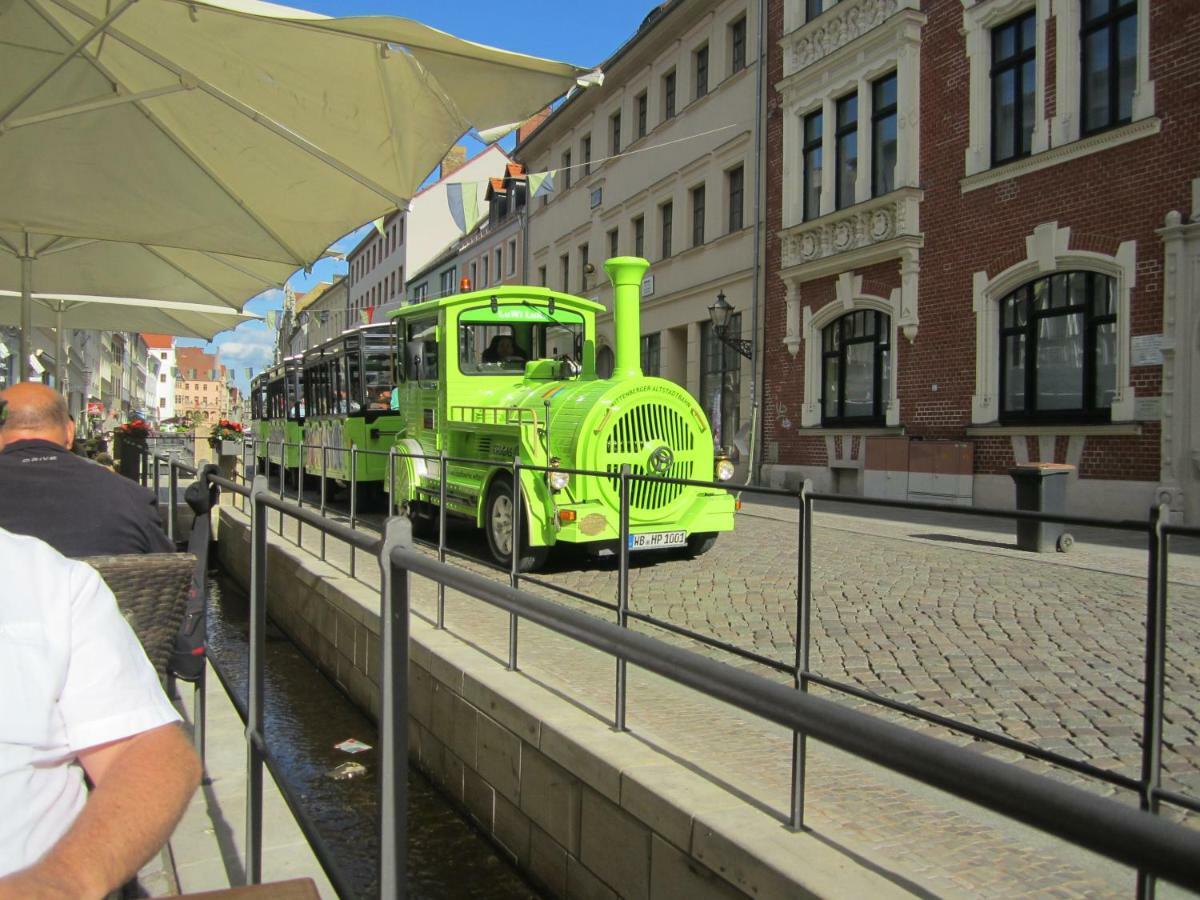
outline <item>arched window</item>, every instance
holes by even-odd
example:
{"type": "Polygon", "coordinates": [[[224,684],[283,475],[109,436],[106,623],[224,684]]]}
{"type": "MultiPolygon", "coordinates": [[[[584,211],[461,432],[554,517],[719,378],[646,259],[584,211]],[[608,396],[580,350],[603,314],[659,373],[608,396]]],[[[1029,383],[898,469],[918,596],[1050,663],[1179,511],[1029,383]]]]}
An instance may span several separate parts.
{"type": "Polygon", "coordinates": [[[874,310],[860,310],[841,316],[822,330],[821,408],[823,425],[854,424],[859,425],[884,424],[887,400],[890,395],[890,316],[874,310]]]}
{"type": "Polygon", "coordinates": [[[1000,300],[1000,417],[1003,422],[1069,418],[1094,421],[1108,421],[1116,390],[1117,348],[1117,304],[1114,278],[1095,272],[1073,271],[1058,273],[1026,283],[1000,300]]]}

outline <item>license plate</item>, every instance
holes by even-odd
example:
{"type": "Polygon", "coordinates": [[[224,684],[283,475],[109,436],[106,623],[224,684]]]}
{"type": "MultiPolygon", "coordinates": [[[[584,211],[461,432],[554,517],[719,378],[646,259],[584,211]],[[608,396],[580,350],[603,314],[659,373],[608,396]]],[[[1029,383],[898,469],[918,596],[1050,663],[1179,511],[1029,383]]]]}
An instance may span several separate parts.
{"type": "Polygon", "coordinates": [[[681,547],[686,546],[687,535],[685,531],[673,531],[669,532],[662,532],[633,534],[629,535],[629,550],[638,550],[681,547]]]}

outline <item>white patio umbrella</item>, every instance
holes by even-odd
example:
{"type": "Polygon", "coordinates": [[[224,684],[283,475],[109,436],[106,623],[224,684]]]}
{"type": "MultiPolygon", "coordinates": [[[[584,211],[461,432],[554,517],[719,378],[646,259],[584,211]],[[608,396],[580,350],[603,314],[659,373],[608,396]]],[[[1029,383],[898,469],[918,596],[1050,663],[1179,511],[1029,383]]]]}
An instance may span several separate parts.
{"type": "MultiPolygon", "coordinates": [[[[470,43],[408,20],[389,17],[331,19],[310,12],[244,0],[0,0],[0,257],[10,256],[0,286],[26,295],[22,337],[27,340],[34,292],[77,292],[41,264],[56,252],[64,272],[75,242],[102,240],[150,248],[174,266],[173,252],[192,251],[301,267],[310,266],[332,241],[367,221],[404,206],[453,141],[470,129],[491,131],[520,122],[588,75],[584,69],[470,43]]],[[[92,275],[108,294],[148,296],[136,268],[126,268],[127,247],[116,261],[91,266],[92,275]]],[[[212,294],[231,301],[226,286],[197,279],[212,294]]],[[[107,250],[93,246],[88,252],[98,260],[107,250]]],[[[249,291],[232,301],[238,305],[258,291],[249,291]]]]}
{"type": "MultiPolygon", "coordinates": [[[[59,329],[112,330],[113,319],[120,319],[122,330],[198,338],[209,340],[219,332],[235,328],[243,322],[261,320],[258,316],[212,305],[137,298],[106,297],[89,295],[50,295],[34,293],[32,297],[33,326],[59,329]]],[[[0,325],[19,324],[21,298],[16,292],[0,290],[0,325]]]]}

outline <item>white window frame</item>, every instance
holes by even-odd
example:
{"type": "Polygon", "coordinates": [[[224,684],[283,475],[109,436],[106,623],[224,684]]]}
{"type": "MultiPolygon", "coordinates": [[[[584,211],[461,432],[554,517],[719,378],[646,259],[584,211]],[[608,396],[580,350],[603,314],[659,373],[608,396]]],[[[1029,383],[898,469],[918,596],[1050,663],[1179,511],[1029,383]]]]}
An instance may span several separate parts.
{"type": "Polygon", "coordinates": [[[1130,334],[1131,294],[1136,282],[1136,240],[1120,243],[1115,256],[1070,248],[1070,230],[1054,221],[1040,224],[1025,238],[1026,258],[990,278],[985,270],[975,272],[973,278],[973,308],[976,320],[976,388],[972,400],[972,424],[980,425],[999,423],[1000,341],[1000,301],[1023,284],[1058,272],[1092,271],[1114,279],[1117,304],[1115,393],[1111,409],[1111,422],[1132,422],[1135,417],[1135,396],[1130,375],[1130,334]]]}
{"type": "MultiPolygon", "coordinates": [[[[1137,79],[1133,97],[1131,124],[1100,133],[1073,152],[1038,160],[1039,154],[1081,141],[1081,105],[1080,56],[1081,0],[962,0],[965,47],[969,68],[969,142],[965,154],[965,174],[968,178],[991,170],[991,29],[1029,10],[1036,9],[1035,115],[1030,156],[997,165],[1009,178],[1013,168],[1028,172],[1155,132],[1137,127],[1131,135],[1122,132],[1139,122],[1154,117],[1154,83],[1149,76],[1150,0],[1137,0],[1138,42],[1137,79]],[[1045,117],[1047,78],[1047,22],[1052,15],[1055,20],[1055,115],[1045,117]]],[[[981,187],[989,181],[983,181],[963,188],[981,187]]]]}
{"type": "MultiPolygon", "coordinates": [[[[898,395],[898,377],[899,347],[897,342],[901,309],[899,288],[887,298],[862,293],[863,278],[851,271],[839,274],[835,286],[836,298],[814,312],[811,307],[804,307],[802,334],[804,349],[804,391],[801,419],[801,427],[820,427],[822,423],[821,407],[822,367],[822,330],[844,315],[859,310],[874,310],[889,315],[889,394],[885,401],[885,425],[892,428],[900,425],[900,403],[898,395]]],[[[789,306],[797,302],[796,292],[804,288],[788,284],[789,306]]],[[[830,430],[848,430],[856,426],[831,426],[830,430]]]]}

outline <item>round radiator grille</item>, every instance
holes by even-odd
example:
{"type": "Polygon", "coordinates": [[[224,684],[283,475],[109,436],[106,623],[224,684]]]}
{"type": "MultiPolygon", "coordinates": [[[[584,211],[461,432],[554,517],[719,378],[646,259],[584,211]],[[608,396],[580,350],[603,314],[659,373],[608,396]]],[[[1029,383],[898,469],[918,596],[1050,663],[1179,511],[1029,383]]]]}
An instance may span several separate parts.
{"type": "MultiPolygon", "coordinates": [[[[604,445],[603,470],[619,475],[623,464],[629,464],[631,474],[683,479],[692,479],[695,465],[694,455],[696,436],[688,421],[682,413],[671,407],[651,403],[628,409],[613,423],[604,445]]],[[[651,479],[630,481],[630,505],[632,511],[653,512],[665,508],[678,499],[685,490],[684,486],[651,479]]],[[[614,479],[607,483],[615,502],[619,489],[618,482],[614,479]]]]}

